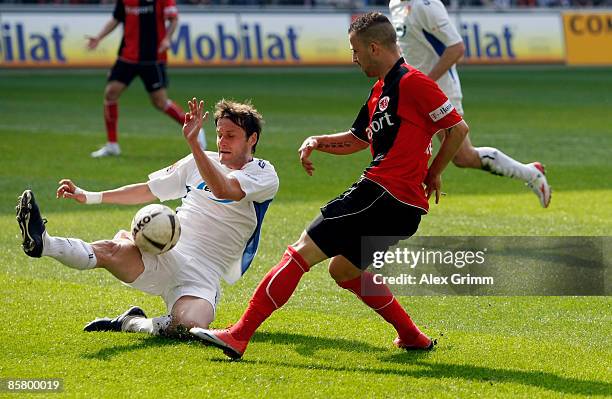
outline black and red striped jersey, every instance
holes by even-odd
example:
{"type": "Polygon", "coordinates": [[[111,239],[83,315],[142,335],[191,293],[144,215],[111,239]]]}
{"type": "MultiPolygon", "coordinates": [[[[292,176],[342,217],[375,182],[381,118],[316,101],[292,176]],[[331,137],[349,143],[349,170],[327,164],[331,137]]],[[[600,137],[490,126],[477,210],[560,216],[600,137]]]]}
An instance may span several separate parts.
{"type": "Polygon", "coordinates": [[[124,32],[118,54],[120,60],[133,63],[142,63],[165,62],[167,58],[166,51],[158,53],[160,43],[166,34],[165,20],[177,17],[178,13],[175,0],[117,0],[113,14],[114,18],[123,24],[124,32]]]}
{"type": "Polygon", "coordinates": [[[374,84],[367,101],[361,109],[351,129],[352,133],[360,139],[369,143],[373,159],[364,172],[364,177],[380,185],[397,199],[405,203],[427,211],[429,207],[423,185],[432,151],[432,137],[439,130],[449,128],[461,122],[462,118],[435,82],[400,58],[383,80],[379,80],[374,84]]]}

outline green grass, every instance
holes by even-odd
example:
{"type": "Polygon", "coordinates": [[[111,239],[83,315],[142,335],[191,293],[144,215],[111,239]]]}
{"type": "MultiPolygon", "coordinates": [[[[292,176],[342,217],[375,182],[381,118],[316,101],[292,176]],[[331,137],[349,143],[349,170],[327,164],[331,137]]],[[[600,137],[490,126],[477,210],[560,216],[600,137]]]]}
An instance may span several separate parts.
{"type": "MultiPolygon", "coordinates": [[[[120,135],[124,155],[120,158],[93,160],[87,155],[104,141],[101,100],[105,74],[101,71],[60,73],[0,71],[0,294],[2,298],[0,377],[64,378],[66,396],[297,397],[587,397],[612,395],[612,302],[609,297],[401,297],[401,301],[418,324],[441,342],[433,353],[401,353],[390,345],[395,333],[377,315],[334,284],[322,264],[307,275],[288,304],[261,327],[242,362],[227,362],[221,353],[200,344],[136,334],[83,333],[83,324],[98,316],[117,314],[132,304],[139,304],[151,315],[159,315],[166,309],[161,300],[122,286],[105,271],[77,272],[48,259],[33,260],[22,254],[13,209],[17,195],[28,186],[36,192],[51,233],[93,240],[111,237],[117,229],[126,228],[138,207],[82,206],[53,198],[58,179],[68,176],[87,189],[104,189],[145,180],[148,173],[170,164],[188,152],[177,125],[149,105],[139,81],[121,98],[120,135]]],[[[609,235],[612,230],[612,168],[609,152],[612,147],[611,70],[605,69],[523,68],[464,68],[462,77],[466,114],[474,144],[495,146],[521,160],[545,162],[554,192],[551,208],[542,210],[533,194],[516,181],[450,167],[444,175],[444,189],[448,194],[423,220],[418,235],[609,235]]],[[[297,163],[296,150],[305,136],[348,129],[368,91],[368,81],[356,70],[279,70],[171,71],[171,97],[181,104],[193,96],[204,97],[211,106],[218,98],[252,99],[267,120],[258,155],[275,163],[282,186],[267,216],[260,251],[250,271],[235,286],[225,286],[215,326],[230,324],[238,318],[259,280],[316,214],[318,207],[348,186],[368,163],[368,153],[339,158],[315,153],[316,175],[308,178],[297,163]]]]}

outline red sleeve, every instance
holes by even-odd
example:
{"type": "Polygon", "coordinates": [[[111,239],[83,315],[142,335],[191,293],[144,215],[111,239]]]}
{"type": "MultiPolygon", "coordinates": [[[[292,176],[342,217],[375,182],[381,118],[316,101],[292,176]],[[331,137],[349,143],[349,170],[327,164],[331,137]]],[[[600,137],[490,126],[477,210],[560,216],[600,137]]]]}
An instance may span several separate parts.
{"type": "Polygon", "coordinates": [[[401,83],[401,89],[402,93],[410,93],[409,97],[415,106],[416,116],[432,135],[439,130],[451,128],[462,121],[462,117],[436,83],[425,75],[419,72],[415,72],[405,77],[401,83]]]}
{"type": "Polygon", "coordinates": [[[164,18],[173,18],[178,16],[178,11],[175,0],[165,0],[163,4],[164,4],[164,8],[163,10],[164,14],[164,18]]]}

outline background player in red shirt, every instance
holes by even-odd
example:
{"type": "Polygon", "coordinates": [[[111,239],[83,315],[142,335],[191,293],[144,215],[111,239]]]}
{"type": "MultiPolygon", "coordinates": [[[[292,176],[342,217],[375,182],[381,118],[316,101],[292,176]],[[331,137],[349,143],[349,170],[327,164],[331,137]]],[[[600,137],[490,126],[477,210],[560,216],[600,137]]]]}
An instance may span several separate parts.
{"type": "MultiPolygon", "coordinates": [[[[168,82],[166,71],[167,54],[171,37],[178,25],[178,11],[174,0],[157,0],[146,2],[138,0],[117,0],[112,16],[96,37],[88,37],[88,49],[92,50],[96,48],[101,40],[111,33],[120,24],[124,24],[124,31],[116,62],[110,71],[104,95],[104,117],[107,135],[107,143],[101,148],[90,155],[94,158],[120,154],[117,133],[118,111],[118,100],[122,93],[136,76],[140,76],[150,97],[152,104],[182,125],[186,116],[181,108],[168,98],[166,89],[168,82]]],[[[201,146],[205,148],[204,130],[201,130],[198,139],[201,146]]]]}
{"type": "Polygon", "coordinates": [[[273,313],[287,302],[303,275],[314,265],[330,258],[329,272],[340,287],[352,292],[394,327],[398,335],[394,342],[397,347],[405,349],[431,349],[435,343],[419,330],[386,285],[375,283],[373,275],[365,270],[372,262],[374,252],[386,250],[400,238],[408,238],[416,232],[422,215],[427,212],[429,197],[435,193],[437,203],[441,187],[441,174],[456,153],[468,132],[467,125],[435,82],[405,63],[396,44],[396,30],[382,13],[369,13],[355,20],[349,28],[349,38],[353,54],[353,62],[357,63],[368,77],[378,77],[366,102],[359,113],[351,130],[342,133],[308,137],[299,149],[301,161],[307,173],[312,174],[314,169],[309,157],[313,149],[337,155],[354,153],[369,147],[374,158],[360,179],[344,193],[321,208],[321,213],[302,234],[297,242],[288,247],[279,264],[269,271],[255,291],[245,312],[235,325],[225,330],[190,329],[192,334],[221,349],[231,358],[241,358],[254,331],[273,313]],[[432,137],[441,129],[446,136],[436,156],[428,169],[432,137]]]}

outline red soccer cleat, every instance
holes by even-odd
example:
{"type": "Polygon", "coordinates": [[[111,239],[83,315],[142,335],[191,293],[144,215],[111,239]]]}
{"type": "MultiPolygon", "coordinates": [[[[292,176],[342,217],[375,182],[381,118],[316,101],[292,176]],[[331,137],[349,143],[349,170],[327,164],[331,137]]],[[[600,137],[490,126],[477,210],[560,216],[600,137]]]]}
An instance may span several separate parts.
{"type": "Polygon", "coordinates": [[[211,345],[223,350],[224,354],[234,360],[240,359],[243,355],[247,347],[249,341],[240,341],[235,339],[230,333],[229,329],[217,330],[211,330],[195,327],[190,329],[190,333],[201,340],[205,345],[211,345]]]}
{"type": "Polygon", "coordinates": [[[404,349],[408,351],[417,350],[425,350],[427,351],[433,349],[437,342],[436,340],[432,340],[424,334],[420,333],[415,340],[414,339],[411,343],[407,343],[399,337],[393,340],[393,344],[400,349],[404,349]]]}

